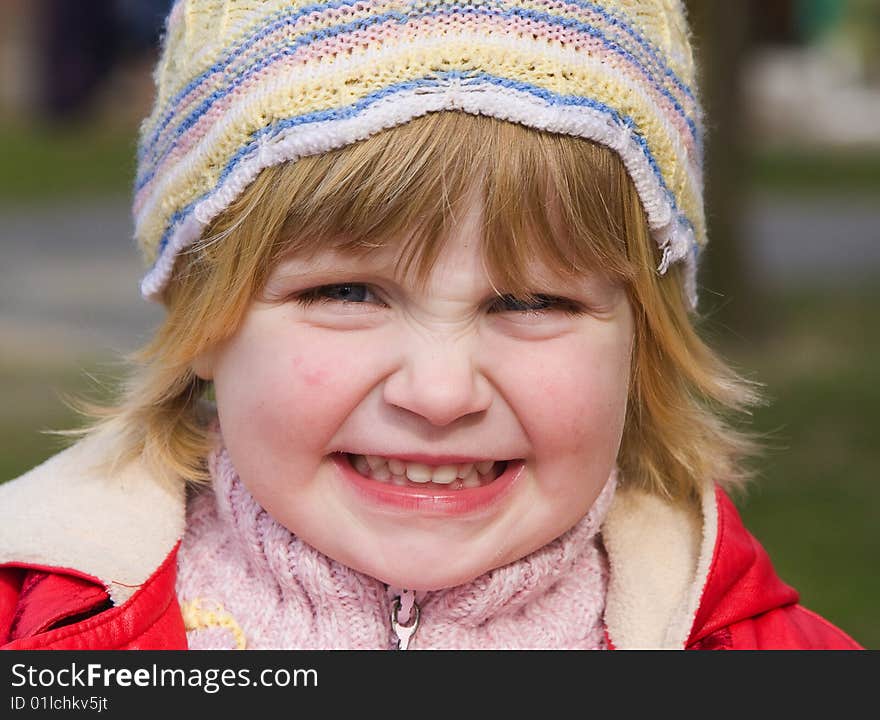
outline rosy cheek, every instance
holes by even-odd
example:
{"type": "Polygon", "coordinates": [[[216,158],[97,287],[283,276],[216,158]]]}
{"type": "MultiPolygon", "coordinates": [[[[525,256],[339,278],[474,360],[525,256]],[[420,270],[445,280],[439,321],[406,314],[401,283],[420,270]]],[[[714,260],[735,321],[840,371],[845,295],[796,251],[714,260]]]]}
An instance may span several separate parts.
{"type": "Polygon", "coordinates": [[[278,420],[293,434],[323,442],[343,423],[345,418],[362,399],[373,379],[356,348],[342,346],[340,342],[327,342],[325,338],[310,338],[304,342],[298,342],[286,359],[281,358],[277,366],[286,377],[278,377],[277,408],[278,420]]]}
{"type": "Polygon", "coordinates": [[[610,363],[598,361],[587,353],[577,353],[577,362],[566,362],[564,358],[557,357],[542,364],[541,380],[533,386],[534,390],[523,398],[532,410],[524,415],[534,421],[535,432],[540,432],[550,447],[566,452],[615,434],[615,428],[623,416],[626,396],[626,382],[610,363]]]}
{"type": "Polygon", "coordinates": [[[320,347],[314,346],[313,351],[307,354],[299,354],[292,357],[289,362],[290,374],[290,380],[303,391],[310,393],[337,387],[341,379],[349,375],[351,371],[346,360],[352,353],[321,352],[320,347]]]}
{"type": "Polygon", "coordinates": [[[302,375],[303,382],[308,386],[312,388],[329,385],[332,378],[332,374],[324,368],[313,368],[315,369],[305,370],[302,375]]]}
{"type": "Polygon", "coordinates": [[[298,378],[305,385],[311,387],[325,385],[329,376],[329,372],[325,368],[315,365],[306,358],[300,355],[295,355],[290,360],[290,378],[294,380],[298,378]]]}

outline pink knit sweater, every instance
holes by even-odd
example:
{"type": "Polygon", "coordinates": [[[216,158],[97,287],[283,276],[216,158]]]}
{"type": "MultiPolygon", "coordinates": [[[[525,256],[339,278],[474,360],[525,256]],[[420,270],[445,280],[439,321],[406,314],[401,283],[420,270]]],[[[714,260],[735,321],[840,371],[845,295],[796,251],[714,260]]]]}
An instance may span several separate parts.
{"type": "MultiPolygon", "coordinates": [[[[389,620],[395,592],[379,581],[336,562],[311,547],[273,519],[252,497],[237,475],[224,449],[209,457],[213,485],[189,499],[187,514],[187,528],[179,553],[178,591],[191,649],[394,649],[398,642],[389,620]]],[[[608,577],[607,561],[598,532],[614,494],[617,473],[613,473],[588,515],[562,536],[527,557],[488,572],[464,585],[415,595],[421,618],[409,649],[605,649],[603,616],[608,577]]]]}

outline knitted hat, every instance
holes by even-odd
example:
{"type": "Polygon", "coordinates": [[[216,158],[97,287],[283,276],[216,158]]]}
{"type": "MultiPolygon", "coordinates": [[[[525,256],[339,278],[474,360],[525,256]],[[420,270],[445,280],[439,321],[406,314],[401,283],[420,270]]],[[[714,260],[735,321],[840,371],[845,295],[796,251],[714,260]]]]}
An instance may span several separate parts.
{"type": "Polygon", "coordinates": [[[692,304],[696,303],[695,269],[697,249],[706,241],[702,194],[701,112],[694,90],[695,69],[681,0],[461,0],[450,3],[434,0],[319,0],[309,3],[286,0],[177,0],[171,11],[155,76],[157,95],[154,109],[141,128],[134,201],[135,235],[150,268],[140,286],[145,297],[157,299],[168,281],[177,255],[268,166],[344,146],[429,112],[454,109],[520,123],[536,129],[582,137],[605,145],[620,154],[641,198],[653,236],[663,252],[659,273],[678,260],[687,262],[686,289],[692,304]]]}

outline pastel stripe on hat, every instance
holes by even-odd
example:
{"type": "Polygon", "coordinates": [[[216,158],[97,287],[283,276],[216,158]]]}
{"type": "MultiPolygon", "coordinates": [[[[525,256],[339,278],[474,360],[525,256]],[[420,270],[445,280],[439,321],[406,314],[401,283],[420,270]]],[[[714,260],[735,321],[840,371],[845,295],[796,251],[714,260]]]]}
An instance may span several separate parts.
{"type": "MultiPolygon", "coordinates": [[[[212,90],[208,79],[217,80],[213,76],[219,73],[232,77],[232,86],[241,82],[243,77],[286,55],[292,54],[303,46],[310,59],[334,55],[339,49],[339,39],[335,36],[346,33],[356,45],[359,37],[370,34],[373,39],[382,41],[397,28],[399,13],[385,13],[328,29],[315,28],[313,22],[301,29],[302,35],[293,43],[288,42],[289,31],[297,17],[289,16],[282,21],[275,21],[232,53],[223,58],[210,69],[211,77],[204,76],[187,86],[185,96],[179,99],[174,111],[179,115],[185,115],[182,126],[188,126],[224,94],[212,90]],[[189,109],[197,100],[201,102],[192,114],[181,113],[184,108],[189,109]],[[264,60],[255,63],[253,55],[264,60]]],[[[655,85],[676,107],[693,134],[697,135],[696,126],[679,104],[683,100],[694,106],[693,97],[682,84],[676,83],[672,91],[655,83],[627,48],[621,46],[615,37],[605,35],[592,26],[574,19],[527,9],[518,8],[500,13],[489,13],[486,20],[496,19],[495,27],[486,27],[490,31],[504,32],[505,28],[529,25],[528,30],[535,34],[557,39],[565,33],[569,44],[578,42],[590,44],[592,53],[609,56],[616,52],[630,61],[630,71],[641,72],[647,82],[655,85]]],[[[448,14],[427,14],[409,25],[414,28],[419,22],[436,25],[448,14]]],[[[160,149],[166,143],[155,136],[144,138],[147,145],[160,149]]],[[[173,114],[165,114],[160,129],[167,129],[173,114]]]]}
{"type": "Polygon", "coordinates": [[[431,111],[454,110],[489,115],[544,130],[580,136],[606,145],[620,154],[641,196],[654,236],[664,252],[661,271],[677,260],[687,261],[688,292],[694,305],[696,250],[706,241],[702,202],[701,114],[693,89],[693,64],[680,3],[670,0],[651,2],[499,2],[492,0],[454,3],[389,1],[309,3],[201,0],[180,0],[170,13],[162,56],[156,69],[157,101],[142,127],[134,203],[135,234],[150,268],[141,285],[145,297],[158,298],[170,276],[176,256],[267,166],[343,146],[431,111]]]}

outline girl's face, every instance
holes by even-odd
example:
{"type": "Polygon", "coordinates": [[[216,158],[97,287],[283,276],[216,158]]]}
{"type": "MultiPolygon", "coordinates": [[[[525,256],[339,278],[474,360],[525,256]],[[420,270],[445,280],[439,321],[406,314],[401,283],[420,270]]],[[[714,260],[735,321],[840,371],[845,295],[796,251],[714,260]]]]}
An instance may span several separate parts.
{"type": "Polygon", "coordinates": [[[481,203],[471,201],[469,211],[455,228],[423,289],[395,276],[391,252],[378,251],[364,261],[328,251],[310,259],[292,258],[278,265],[233,338],[198,359],[194,366],[200,377],[213,378],[220,421],[227,450],[246,488],[275,519],[324,554],[396,587],[427,590],[456,585],[531,553],[565,532],[587,513],[612,472],[623,431],[633,336],[632,312],[624,288],[598,275],[567,282],[538,271],[534,292],[541,300],[528,306],[511,296],[497,297],[482,266],[480,249],[481,203]]]}

